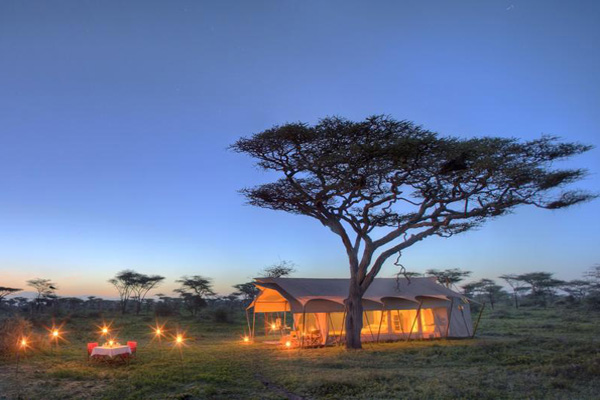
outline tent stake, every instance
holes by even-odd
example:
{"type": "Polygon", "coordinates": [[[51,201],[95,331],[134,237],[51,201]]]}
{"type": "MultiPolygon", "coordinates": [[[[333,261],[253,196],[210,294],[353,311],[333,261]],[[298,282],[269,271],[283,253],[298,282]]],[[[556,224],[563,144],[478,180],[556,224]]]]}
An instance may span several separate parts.
{"type": "Polygon", "coordinates": [[[479,324],[480,319],[482,315],[482,313],[485,307],[486,303],[484,302],[482,305],[481,309],[478,316],[474,329],[473,333],[471,337],[472,338],[474,338],[476,332],[479,324]]]}
{"type": "Polygon", "coordinates": [[[454,297],[452,297],[451,300],[450,310],[448,314],[448,320],[445,337],[448,338],[449,336],[449,332],[451,321],[452,313],[453,309],[454,297]]]}
{"type": "Polygon", "coordinates": [[[416,315],[407,338],[407,341],[409,341],[411,336],[414,329],[414,327],[419,317],[422,304],[422,299],[419,303],[419,307],[418,307],[416,315]]]}

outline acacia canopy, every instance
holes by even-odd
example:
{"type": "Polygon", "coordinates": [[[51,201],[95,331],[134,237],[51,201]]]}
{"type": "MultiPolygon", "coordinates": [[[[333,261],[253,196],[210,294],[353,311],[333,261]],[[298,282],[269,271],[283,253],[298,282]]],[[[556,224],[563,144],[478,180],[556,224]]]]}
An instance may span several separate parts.
{"type": "MultiPolygon", "coordinates": [[[[336,117],[323,118],[314,126],[302,123],[291,123],[275,127],[239,140],[230,147],[235,151],[255,157],[260,168],[281,173],[281,178],[273,182],[241,190],[250,205],[314,217],[340,237],[349,259],[351,278],[348,305],[362,296],[389,257],[431,235],[447,237],[477,227],[487,220],[510,212],[520,205],[530,205],[550,209],[562,208],[591,199],[593,195],[580,191],[564,189],[567,185],[582,178],[586,172],[581,169],[553,169],[553,163],[587,151],[591,147],[582,144],[559,142],[556,137],[546,136],[530,141],[498,137],[471,138],[443,137],[409,121],[400,121],[384,116],[372,116],[359,123],[336,117]]],[[[358,313],[353,317],[349,309],[347,327],[355,329],[363,325],[358,313]],[[356,326],[349,326],[354,318],[356,326]]]]}

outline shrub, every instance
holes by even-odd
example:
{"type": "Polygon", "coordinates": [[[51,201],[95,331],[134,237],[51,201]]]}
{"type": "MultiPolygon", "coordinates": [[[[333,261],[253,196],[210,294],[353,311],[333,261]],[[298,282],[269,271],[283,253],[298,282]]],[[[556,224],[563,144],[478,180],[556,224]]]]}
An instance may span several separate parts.
{"type": "Polygon", "coordinates": [[[0,356],[6,357],[14,354],[19,341],[22,337],[31,335],[32,323],[20,316],[13,316],[0,321],[0,356]]]}
{"type": "Polygon", "coordinates": [[[213,313],[213,318],[214,322],[221,323],[227,323],[231,322],[231,316],[229,310],[225,308],[221,307],[214,309],[213,313]]]}

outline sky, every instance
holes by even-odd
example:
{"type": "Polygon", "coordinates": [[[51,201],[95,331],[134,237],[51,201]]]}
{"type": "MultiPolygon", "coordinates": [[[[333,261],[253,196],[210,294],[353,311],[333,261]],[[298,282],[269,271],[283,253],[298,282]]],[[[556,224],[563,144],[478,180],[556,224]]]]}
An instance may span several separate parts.
{"type": "MultiPolygon", "coordinates": [[[[37,277],[53,279],[61,296],[116,295],[107,280],[125,268],[167,277],[159,292],[170,293],[181,275],[210,276],[218,293],[229,294],[234,284],[247,281],[266,266],[288,259],[297,265],[296,277],[349,277],[348,263],[340,240],[314,219],[246,206],[237,190],[274,179],[253,166],[251,158],[226,150],[237,139],[286,122],[316,123],[322,117],[335,115],[358,121],[374,113],[411,120],[443,135],[466,137],[489,135],[534,139],[545,133],[593,145],[597,148],[563,165],[588,168],[589,176],[575,186],[597,192],[600,187],[600,75],[600,2],[539,0],[405,1],[178,1],[41,1],[3,0],[0,4],[0,286],[25,287],[25,281],[37,277]]],[[[428,268],[460,268],[473,271],[473,279],[540,270],[552,272],[560,279],[574,279],[600,260],[600,199],[565,210],[550,211],[523,207],[474,231],[447,239],[430,238],[403,252],[402,263],[410,270],[421,272],[428,268]]],[[[389,262],[379,276],[392,277],[397,268],[389,262]]]]}

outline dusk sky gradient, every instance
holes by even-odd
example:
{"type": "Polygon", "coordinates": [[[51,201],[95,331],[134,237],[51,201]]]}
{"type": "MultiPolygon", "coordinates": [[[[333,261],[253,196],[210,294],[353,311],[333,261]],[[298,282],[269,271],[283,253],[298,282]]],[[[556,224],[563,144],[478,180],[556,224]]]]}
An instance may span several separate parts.
{"type": "MultiPolygon", "coordinates": [[[[265,266],[286,259],[298,264],[297,277],[349,277],[346,255],[339,238],[311,218],[245,206],[238,189],[274,179],[256,168],[250,158],[226,150],[236,139],[287,122],[314,122],[334,114],[358,121],[372,114],[388,114],[397,119],[409,119],[441,134],[465,137],[492,135],[533,139],[547,133],[598,147],[564,165],[587,167],[591,174],[575,187],[597,192],[600,187],[600,1],[444,1],[39,1],[3,0],[0,7],[0,286],[24,287],[27,278],[50,278],[59,285],[59,295],[115,295],[107,280],[124,268],[168,277],[159,291],[168,294],[179,276],[198,274],[212,278],[218,292],[228,294],[233,284],[245,282],[265,266]]],[[[560,279],[574,279],[600,260],[600,199],[565,210],[551,211],[523,207],[512,215],[495,220],[480,229],[448,239],[430,238],[405,251],[401,262],[410,270],[457,267],[474,271],[474,279],[539,270],[554,272],[560,279]]],[[[390,261],[379,276],[390,277],[396,270],[390,261]]]]}

